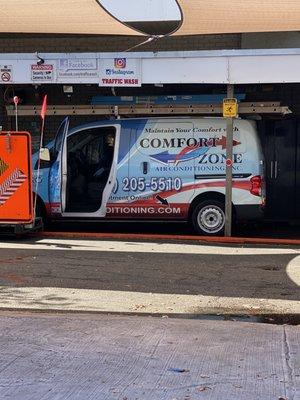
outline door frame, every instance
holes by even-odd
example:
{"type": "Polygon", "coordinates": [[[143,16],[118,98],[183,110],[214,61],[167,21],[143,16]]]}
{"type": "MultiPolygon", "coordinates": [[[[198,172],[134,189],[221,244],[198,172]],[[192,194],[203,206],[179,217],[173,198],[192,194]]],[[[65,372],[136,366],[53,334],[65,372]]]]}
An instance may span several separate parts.
{"type": "Polygon", "coordinates": [[[91,124],[90,126],[86,125],[77,130],[73,130],[65,136],[62,150],[61,155],[61,201],[62,217],[78,217],[82,218],[87,217],[102,218],[106,216],[106,209],[107,203],[112,191],[116,181],[120,138],[121,124],[114,123],[106,124],[101,124],[97,125],[91,124]],[[114,127],[116,131],[115,137],[113,158],[109,175],[107,182],[102,194],[102,201],[99,209],[94,212],[65,212],[66,206],[67,175],[67,138],[81,131],[89,129],[105,128],[106,127],[114,127]]]}

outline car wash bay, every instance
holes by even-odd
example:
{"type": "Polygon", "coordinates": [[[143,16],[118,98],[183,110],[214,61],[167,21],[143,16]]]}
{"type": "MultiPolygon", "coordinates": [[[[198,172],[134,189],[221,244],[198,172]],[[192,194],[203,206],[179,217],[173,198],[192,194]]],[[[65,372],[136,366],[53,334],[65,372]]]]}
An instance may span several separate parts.
{"type": "MultiPolygon", "coordinates": [[[[24,98],[20,110],[20,121],[22,129],[35,130],[37,140],[39,133],[39,112],[36,106],[41,103],[36,99],[46,92],[51,99],[51,104],[56,105],[56,110],[49,110],[46,125],[47,140],[53,137],[57,127],[63,116],[63,111],[58,109],[60,105],[64,105],[65,114],[72,115],[71,124],[76,125],[109,117],[113,115],[96,115],[92,109],[81,114],[76,110],[76,106],[85,106],[89,107],[97,96],[110,96],[114,94],[118,96],[136,96],[146,102],[156,96],[170,97],[171,104],[175,96],[196,95],[206,97],[207,101],[203,100],[206,104],[215,103],[220,103],[226,95],[226,84],[219,84],[226,81],[226,77],[222,75],[222,58],[225,52],[190,52],[190,63],[183,64],[182,55],[171,53],[174,62],[181,63],[180,69],[175,67],[170,71],[166,54],[159,56],[157,66],[153,59],[153,54],[145,53],[136,53],[129,57],[145,57],[148,63],[153,66],[151,72],[144,61],[142,74],[143,82],[142,87],[128,88],[102,88],[95,84],[80,84],[74,80],[72,94],[65,92],[62,84],[55,82],[51,85],[41,84],[35,86],[29,85],[25,76],[20,77],[20,83],[13,84],[14,92],[24,98]],[[208,73],[209,61],[208,53],[212,57],[211,62],[217,61],[217,67],[208,73]],[[196,71],[195,64],[200,63],[205,57],[206,63],[204,69],[196,71]],[[201,83],[193,83],[196,79],[195,74],[201,77],[201,83]],[[186,69],[189,73],[189,78],[183,78],[183,73],[186,69]]],[[[242,96],[242,102],[279,102],[284,106],[288,106],[293,114],[286,116],[256,112],[249,116],[243,116],[257,119],[265,156],[267,195],[266,218],[270,220],[293,221],[300,218],[298,206],[300,199],[300,179],[299,175],[300,155],[299,111],[298,100],[300,91],[298,83],[279,83],[285,81],[286,76],[279,77],[266,76],[266,67],[262,65],[261,77],[255,75],[244,62],[245,51],[242,51],[239,61],[244,69],[242,74],[235,76],[235,97],[242,96]],[[267,83],[245,83],[249,81],[254,82],[256,79],[267,83]],[[268,83],[274,79],[277,83],[268,83]]],[[[12,129],[14,125],[14,113],[7,101],[8,111],[5,128],[12,129]]],[[[206,115],[221,115],[208,109],[206,115]]],[[[292,56],[283,51],[279,58],[292,56]]],[[[292,75],[290,79],[295,82],[297,78],[292,75]]],[[[25,62],[33,63],[28,56],[25,62]]],[[[290,69],[295,69],[291,62],[290,69]]],[[[227,59],[231,60],[229,51],[227,59]]],[[[9,102],[9,97],[6,92],[6,98],[9,102]]],[[[296,52],[293,56],[300,57],[296,52]]],[[[237,59],[231,58],[237,64],[237,59]]],[[[260,57],[262,53],[255,56],[260,57]]],[[[49,55],[50,59],[54,57],[49,55]]]]}
{"type": "Polygon", "coordinates": [[[264,120],[259,124],[262,143],[265,156],[266,166],[267,202],[266,213],[266,219],[289,221],[295,221],[300,219],[300,119],[297,115],[291,118],[280,120],[264,120]]]}

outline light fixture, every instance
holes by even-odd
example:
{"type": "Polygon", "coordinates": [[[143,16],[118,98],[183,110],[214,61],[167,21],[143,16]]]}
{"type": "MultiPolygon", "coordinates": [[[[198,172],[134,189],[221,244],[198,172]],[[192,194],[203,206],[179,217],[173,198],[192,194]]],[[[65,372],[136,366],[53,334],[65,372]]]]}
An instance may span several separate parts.
{"type": "Polygon", "coordinates": [[[63,92],[68,94],[72,94],[73,92],[73,86],[71,85],[63,85],[63,92]]]}

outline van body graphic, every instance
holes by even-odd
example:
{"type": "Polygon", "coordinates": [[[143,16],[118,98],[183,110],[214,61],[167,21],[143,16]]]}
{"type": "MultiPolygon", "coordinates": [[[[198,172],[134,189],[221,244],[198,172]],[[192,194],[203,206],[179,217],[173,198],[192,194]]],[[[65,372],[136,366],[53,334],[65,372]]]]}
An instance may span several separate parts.
{"type": "MultiPolygon", "coordinates": [[[[68,130],[68,120],[63,121],[55,140],[48,144],[51,155],[51,163],[44,165],[39,178],[39,199],[44,203],[48,218],[97,219],[105,218],[156,219],[167,219],[191,220],[198,232],[206,234],[222,234],[224,218],[226,141],[226,121],[222,118],[190,118],[167,118],[133,119],[95,122],[68,130]],[[204,206],[208,202],[209,207],[204,206]]],[[[233,150],[233,208],[237,220],[260,219],[265,199],[263,172],[264,165],[262,152],[254,121],[235,120],[233,150]]],[[[37,155],[32,160],[36,163],[37,155]]]]}

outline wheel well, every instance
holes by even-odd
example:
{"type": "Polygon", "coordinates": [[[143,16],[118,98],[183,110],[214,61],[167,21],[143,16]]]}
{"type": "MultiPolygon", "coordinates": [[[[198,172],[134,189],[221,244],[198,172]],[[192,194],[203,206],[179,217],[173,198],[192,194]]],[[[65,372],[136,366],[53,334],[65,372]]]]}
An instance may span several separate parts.
{"type": "MultiPolygon", "coordinates": [[[[193,212],[197,205],[202,202],[208,200],[216,200],[224,204],[224,208],[225,206],[225,195],[221,193],[217,192],[205,192],[195,197],[190,206],[189,211],[188,217],[190,221],[193,212]]],[[[232,203],[233,213],[234,218],[235,216],[235,208],[233,204],[232,203]]]]}

